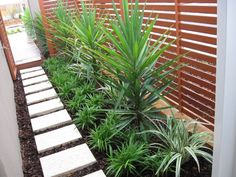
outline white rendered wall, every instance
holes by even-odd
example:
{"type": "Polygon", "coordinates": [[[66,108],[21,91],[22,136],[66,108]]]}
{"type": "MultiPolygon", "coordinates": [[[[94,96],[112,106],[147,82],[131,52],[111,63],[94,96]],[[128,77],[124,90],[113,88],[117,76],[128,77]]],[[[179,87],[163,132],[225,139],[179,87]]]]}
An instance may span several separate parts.
{"type": "Polygon", "coordinates": [[[4,53],[2,49],[1,41],[0,43],[0,177],[23,177],[22,167],[22,163],[20,151],[20,146],[18,136],[18,129],[16,117],[16,113],[14,95],[14,91],[12,79],[10,74],[4,53]]]}
{"type": "Polygon", "coordinates": [[[36,15],[38,13],[40,13],[40,9],[39,5],[38,0],[27,0],[29,9],[30,9],[31,14],[34,19],[36,15]]]}
{"type": "Polygon", "coordinates": [[[212,177],[235,177],[236,175],[236,111],[236,9],[236,0],[218,0],[218,18],[217,47],[217,59],[216,100],[215,132],[214,149],[213,172],[212,177]]]}

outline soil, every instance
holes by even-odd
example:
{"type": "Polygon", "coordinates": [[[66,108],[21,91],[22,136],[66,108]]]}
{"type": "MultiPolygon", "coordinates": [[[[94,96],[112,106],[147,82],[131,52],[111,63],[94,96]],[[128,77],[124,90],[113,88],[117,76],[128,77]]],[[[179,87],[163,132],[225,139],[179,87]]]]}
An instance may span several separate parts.
{"type": "MultiPolygon", "coordinates": [[[[26,102],[22,82],[19,74],[16,81],[14,81],[15,97],[17,115],[17,119],[19,128],[19,138],[21,146],[21,152],[23,163],[23,167],[24,177],[43,177],[42,169],[40,163],[39,158],[74,146],[87,142],[89,134],[88,131],[80,130],[81,135],[82,134],[83,138],[79,140],[53,149],[39,155],[37,151],[35,142],[34,138],[34,134],[32,130],[26,102]]],[[[181,173],[181,177],[211,177],[211,164],[204,159],[200,159],[201,168],[201,172],[199,173],[196,166],[195,162],[192,160],[183,165],[183,169],[181,173]]],[[[85,175],[96,171],[102,169],[106,171],[107,162],[107,158],[106,154],[99,152],[93,149],[92,151],[97,161],[95,164],[82,170],[77,171],[66,176],[67,177],[81,177],[85,175]]],[[[174,177],[174,174],[167,174],[162,177],[174,177]]],[[[148,174],[144,177],[154,177],[148,174]]],[[[129,176],[130,177],[137,177],[135,176],[129,176]]],[[[73,115],[70,116],[73,117],[73,115]]]]}

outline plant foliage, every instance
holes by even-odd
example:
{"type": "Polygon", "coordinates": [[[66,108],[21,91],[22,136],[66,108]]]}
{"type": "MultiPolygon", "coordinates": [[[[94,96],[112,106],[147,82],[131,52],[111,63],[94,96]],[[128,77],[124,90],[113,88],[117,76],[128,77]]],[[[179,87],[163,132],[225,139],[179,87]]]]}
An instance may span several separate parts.
{"type": "Polygon", "coordinates": [[[160,111],[170,107],[157,108],[153,105],[160,99],[164,99],[166,87],[169,87],[173,79],[169,76],[181,67],[176,63],[179,57],[168,61],[156,68],[156,64],[164,52],[171,46],[173,42],[165,44],[168,37],[168,31],[153,43],[149,40],[151,37],[151,32],[155,24],[157,19],[155,19],[150,22],[151,19],[147,20],[146,25],[143,17],[144,10],[140,11],[138,3],[138,0],[136,0],[133,6],[128,5],[128,1],[123,1],[124,19],[120,16],[114,2],[113,5],[116,15],[115,19],[110,22],[112,32],[105,28],[101,28],[113,47],[113,49],[106,45],[99,46],[107,53],[105,54],[96,50],[92,51],[100,57],[98,57],[102,64],[102,68],[109,74],[102,76],[102,81],[117,93],[116,101],[116,111],[120,114],[124,114],[122,125],[124,127],[131,124],[142,129],[146,129],[150,124],[150,120],[156,119],[160,117],[158,114],[160,111]],[[146,27],[142,27],[144,23],[146,27]]]}
{"type": "Polygon", "coordinates": [[[22,15],[22,20],[24,24],[26,32],[33,40],[36,38],[34,28],[34,21],[30,13],[30,10],[28,9],[26,9],[23,16],[22,15]]]}
{"type": "Polygon", "coordinates": [[[206,132],[197,132],[197,122],[190,122],[182,120],[178,120],[174,118],[168,118],[166,123],[160,123],[156,128],[156,130],[152,130],[146,131],[156,136],[159,142],[151,144],[151,147],[155,149],[157,153],[151,157],[156,161],[161,161],[156,168],[157,169],[156,174],[162,174],[172,169],[175,169],[175,173],[176,177],[180,177],[181,167],[184,163],[188,162],[191,158],[195,161],[200,173],[200,163],[198,159],[200,157],[204,158],[211,163],[212,161],[212,155],[208,152],[212,150],[206,146],[206,143],[209,142],[210,138],[209,134],[206,132]]]}
{"type": "Polygon", "coordinates": [[[119,120],[119,116],[118,118],[117,115],[112,112],[108,112],[107,116],[103,123],[102,123],[97,127],[91,131],[90,139],[89,143],[92,147],[93,148],[100,150],[98,151],[103,151],[108,152],[109,148],[112,148],[112,146],[118,145],[118,140],[120,135],[121,137],[122,132],[119,132],[118,128],[117,130],[117,124],[119,120]]]}
{"type": "Polygon", "coordinates": [[[122,147],[118,147],[118,149],[113,151],[110,147],[110,154],[108,158],[108,166],[107,170],[108,174],[109,174],[115,177],[125,176],[129,176],[130,174],[138,176],[141,176],[141,169],[138,167],[145,167],[145,157],[146,157],[148,153],[148,149],[146,144],[145,143],[141,143],[136,140],[134,140],[134,136],[131,136],[128,143],[125,143],[120,146],[122,147]]]}

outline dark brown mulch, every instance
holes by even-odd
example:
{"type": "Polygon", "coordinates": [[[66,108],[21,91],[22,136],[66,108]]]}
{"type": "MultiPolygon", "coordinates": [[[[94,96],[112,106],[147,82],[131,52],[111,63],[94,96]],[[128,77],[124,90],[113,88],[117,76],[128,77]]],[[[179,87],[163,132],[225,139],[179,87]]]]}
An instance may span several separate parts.
{"type": "MultiPolygon", "coordinates": [[[[54,148],[41,154],[38,154],[34,138],[34,134],[31,127],[30,118],[28,111],[25,97],[22,82],[20,76],[21,75],[17,75],[17,79],[14,83],[15,98],[17,118],[19,130],[19,137],[21,149],[21,153],[23,164],[23,169],[24,177],[43,177],[42,169],[40,163],[39,158],[60,151],[86,142],[87,136],[86,138],[87,133],[83,134],[83,130],[81,133],[84,138],[79,140],[72,143],[69,143],[59,147],[54,148]]],[[[98,161],[99,162],[95,164],[82,170],[74,172],[69,175],[66,176],[70,177],[81,177],[85,175],[96,171],[104,168],[105,163],[104,161],[105,157],[102,153],[93,152],[95,156],[98,161]]]]}
{"type": "MultiPolygon", "coordinates": [[[[15,96],[16,107],[17,115],[19,130],[19,136],[21,147],[21,151],[23,163],[23,171],[25,177],[43,177],[42,171],[39,159],[40,157],[54,153],[71,147],[87,142],[89,133],[86,131],[80,131],[83,137],[83,139],[58,147],[46,152],[39,155],[37,152],[36,145],[34,139],[34,135],[32,130],[26,102],[22,82],[20,77],[18,74],[17,78],[19,78],[14,82],[15,96]]],[[[211,177],[211,165],[205,159],[200,159],[201,169],[201,173],[198,172],[195,162],[193,160],[189,162],[184,165],[182,170],[181,177],[211,177]]],[[[97,160],[97,163],[82,170],[67,175],[67,177],[81,177],[87,174],[91,173],[100,169],[106,170],[107,162],[107,158],[106,154],[102,153],[92,150],[94,155],[97,160]]],[[[163,177],[174,177],[174,174],[168,174],[163,177]]],[[[145,177],[154,177],[147,174],[145,177]]],[[[131,175],[127,177],[132,177],[131,175]]],[[[128,176],[123,176],[126,177],[128,176]]]]}
{"type": "Polygon", "coordinates": [[[14,83],[15,96],[16,110],[17,116],[19,131],[19,138],[21,146],[21,152],[23,164],[23,172],[25,177],[43,177],[41,166],[39,160],[33,133],[31,126],[30,119],[25,98],[24,93],[22,82],[20,77],[18,74],[16,82],[15,80],[14,83]]]}

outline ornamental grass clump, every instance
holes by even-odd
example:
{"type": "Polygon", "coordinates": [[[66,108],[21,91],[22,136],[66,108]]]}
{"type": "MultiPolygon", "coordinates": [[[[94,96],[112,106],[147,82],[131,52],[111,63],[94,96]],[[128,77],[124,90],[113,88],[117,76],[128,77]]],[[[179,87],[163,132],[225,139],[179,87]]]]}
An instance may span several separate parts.
{"type": "Polygon", "coordinates": [[[131,135],[129,141],[123,144],[115,150],[111,149],[110,147],[108,161],[107,173],[114,177],[129,176],[129,175],[142,176],[142,171],[143,171],[145,167],[147,162],[145,159],[148,155],[148,146],[146,143],[137,141],[134,136],[131,135]]]}
{"type": "Polygon", "coordinates": [[[106,116],[106,119],[98,126],[91,130],[90,134],[90,138],[89,143],[93,149],[98,149],[99,151],[103,151],[108,152],[109,149],[113,147],[111,146],[119,146],[117,145],[121,143],[119,141],[123,135],[122,136],[122,132],[119,131],[117,127],[118,121],[119,123],[119,118],[116,114],[112,112],[108,112],[106,116]]]}
{"type": "Polygon", "coordinates": [[[159,112],[164,109],[169,108],[169,106],[160,108],[157,108],[153,105],[160,99],[164,100],[165,92],[166,88],[171,86],[173,80],[171,76],[177,70],[182,67],[176,63],[180,57],[170,60],[157,67],[156,64],[165,51],[175,42],[173,41],[167,44],[168,31],[159,38],[153,43],[149,40],[152,38],[151,33],[157,21],[157,17],[154,20],[148,19],[145,25],[144,18],[144,9],[140,11],[138,0],[136,0],[134,5],[129,5],[127,1],[123,1],[122,6],[124,10],[124,20],[120,15],[114,3],[113,2],[113,7],[116,14],[115,19],[111,20],[110,21],[111,32],[108,28],[101,28],[108,40],[108,43],[113,46],[110,49],[109,45],[99,45],[106,53],[88,48],[86,48],[99,56],[98,59],[100,60],[102,69],[109,74],[101,76],[102,82],[117,93],[117,96],[114,102],[116,103],[115,108],[117,113],[123,115],[122,120],[121,127],[125,127],[128,125],[139,127],[141,130],[146,129],[151,125],[150,121],[161,118],[159,112]]]}
{"type": "Polygon", "coordinates": [[[75,125],[79,128],[83,129],[87,129],[92,128],[96,125],[97,117],[98,116],[100,107],[98,106],[89,106],[85,104],[83,108],[79,110],[76,114],[76,116],[74,120],[75,125]]]}
{"type": "Polygon", "coordinates": [[[208,162],[212,163],[211,149],[207,147],[207,143],[211,141],[211,136],[206,132],[197,132],[197,122],[191,122],[183,120],[178,120],[174,118],[168,118],[166,123],[162,122],[159,123],[155,130],[150,130],[146,132],[150,133],[155,136],[158,141],[150,144],[150,147],[154,150],[151,150],[157,153],[152,156],[148,157],[152,162],[153,168],[156,169],[156,175],[164,174],[169,171],[175,171],[175,176],[180,177],[181,168],[183,164],[187,163],[189,160],[193,159],[197,166],[199,173],[200,171],[200,163],[199,158],[205,158],[208,162]]]}

